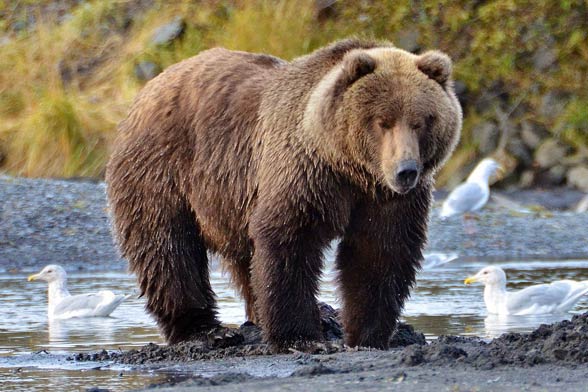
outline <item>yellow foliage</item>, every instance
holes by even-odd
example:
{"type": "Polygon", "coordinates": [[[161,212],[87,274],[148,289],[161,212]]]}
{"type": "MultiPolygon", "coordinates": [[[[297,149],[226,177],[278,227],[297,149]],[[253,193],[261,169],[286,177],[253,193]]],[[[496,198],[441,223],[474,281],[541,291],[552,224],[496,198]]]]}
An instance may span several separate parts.
{"type": "MultiPolygon", "coordinates": [[[[498,0],[479,2],[461,0],[421,1],[356,1],[338,2],[335,17],[318,20],[315,0],[258,0],[156,1],[147,7],[137,0],[98,0],[73,3],[68,15],[50,14],[48,6],[53,0],[26,0],[15,2],[0,0],[0,102],[0,153],[6,157],[2,169],[11,173],[33,176],[101,176],[107,156],[108,143],[113,139],[116,127],[143,83],[134,76],[138,62],[151,61],[161,69],[213,46],[271,54],[288,59],[305,54],[334,40],[352,35],[394,40],[406,30],[416,32],[421,49],[438,48],[449,53],[455,61],[455,77],[465,83],[472,97],[499,82],[513,102],[525,97],[523,104],[532,110],[540,105],[542,96],[550,91],[561,91],[572,98],[557,119],[533,118],[539,123],[579,149],[588,145],[588,45],[588,3],[584,0],[551,1],[547,0],[498,0]],[[184,21],[185,29],[181,38],[167,45],[155,46],[151,42],[155,29],[178,17],[184,21]],[[552,53],[555,66],[543,71],[533,64],[535,54],[546,50],[552,53]]],[[[470,111],[465,119],[463,137],[458,152],[440,176],[441,183],[449,180],[450,172],[476,158],[476,149],[471,140],[471,130],[484,115],[470,111]]]]}

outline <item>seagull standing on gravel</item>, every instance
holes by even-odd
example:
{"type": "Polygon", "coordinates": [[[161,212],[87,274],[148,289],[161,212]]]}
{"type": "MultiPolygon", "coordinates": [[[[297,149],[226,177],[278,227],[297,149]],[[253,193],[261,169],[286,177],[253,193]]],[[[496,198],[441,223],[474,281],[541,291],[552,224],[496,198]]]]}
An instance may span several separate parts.
{"type": "Polygon", "coordinates": [[[484,301],[489,313],[501,315],[531,315],[555,313],[564,313],[570,310],[588,291],[588,281],[561,280],[546,284],[540,284],[531,286],[516,292],[507,292],[506,287],[506,274],[499,266],[488,266],[479,271],[476,275],[466,278],[464,284],[470,284],[478,281],[485,285],[484,294],[484,301]]]}
{"type": "Polygon", "coordinates": [[[472,172],[464,183],[461,184],[450,193],[444,202],[439,216],[444,219],[456,215],[476,211],[482,208],[487,202],[489,198],[490,192],[488,183],[491,176],[501,169],[501,166],[494,160],[490,158],[486,158],[481,161],[472,172]]]}
{"type": "Polygon", "coordinates": [[[67,288],[67,275],[65,270],[59,265],[46,265],[39,274],[30,275],[27,281],[42,280],[48,282],[48,315],[49,319],[66,319],[76,317],[103,317],[108,316],[129,296],[123,295],[116,295],[111,291],[101,291],[91,294],[71,295],[67,288]]]}

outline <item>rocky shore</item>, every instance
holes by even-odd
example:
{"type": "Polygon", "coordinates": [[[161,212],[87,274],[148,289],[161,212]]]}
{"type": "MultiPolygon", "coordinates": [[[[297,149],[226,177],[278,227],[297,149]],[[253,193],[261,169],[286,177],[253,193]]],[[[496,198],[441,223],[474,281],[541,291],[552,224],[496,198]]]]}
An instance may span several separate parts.
{"type": "MultiPolygon", "coordinates": [[[[126,270],[126,262],[120,259],[114,246],[110,231],[104,183],[86,180],[74,181],[14,178],[3,176],[0,180],[0,271],[31,271],[49,263],[61,263],[73,268],[92,270],[126,270]]],[[[564,259],[584,257],[588,255],[588,242],[582,234],[588,226],[588,214],[579,214],[572,211],[585,194],[577,191],[560,189],[549,191],[494,192],[493,200],[471,224],[465,225],[461,217],[442,221],[437,216],[437,207],[432,212],[427,252],[455,252],[464,258],[494,259],[533,258],[545,259],[550,258],[564,259]]],[[[436,206],[444,197],[444,192],[438,192],[436,206]]]]}

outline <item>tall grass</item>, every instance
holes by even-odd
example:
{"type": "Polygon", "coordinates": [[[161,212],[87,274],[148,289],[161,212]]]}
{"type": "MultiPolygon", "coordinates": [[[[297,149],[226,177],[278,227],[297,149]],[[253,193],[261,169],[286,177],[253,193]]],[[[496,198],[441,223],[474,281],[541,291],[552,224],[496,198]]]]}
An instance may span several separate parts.
{"type": "MultiPolygon", "coordinates": [[[[316,0],[239,0],[171,1],[155,0],[147,8],[142,0],[92,0],[76,2],[67,17],[61,19],[44,11],[53,0],[24,0],[16,2],[0,0],[0,156],[4,158],[0,170],[26,176],[100,176],[119,122],[144,82],[135,77],[135,66],[144,61],[153,62],[161,69],[213,46],[256,52],[265,52],[287,59],[305,54],[336,39],[354,35],[393,40],[406,29],[417,32],[422,49],[435,47],[446,51],[455,58],[455,75],[468,86],[471,96],[488,89],[497,81],[509,86],[512,100],[530,90],[526,105],[538,106],[546,91],[561,89],[573,97],[556,122],[537,118],[551,132],[579,149],[588,145],[588,96],[582,82],[588,73],[588,52],[585,45],[588,5],[582,0],[570,0],[565,2],[496,0],[492,2],[443,1],[401,2],[391,0],[339,2],[339,15],[331,19],[317,20],[316,0]],[[184,21],[186,28],[181,38],[166,45],[155,46],[151,41],[155,29],[178,17],[184,21]],[[539,73],[532,67],[531,54],[547,45],[556,48],[558,67],[549,72],[539,73]],[[13,31],[14,23],[24,23],[26,28],[13,31]]],[[[487,114],[470,112],[464,122],[464,130],[460,149],[440,177],[441,183],[449,180],[451,172],[477,157],[476,146],[472,143],[471,128],[487,114]]]]}
{"type": "Polygon", "coordinates": [[[101,53],[113,48],[113,40],[96,29],[100,22],[99,15],[105,16],[113,2],[105,1],[76,10],[68,22],[58,25],[51,21],[45,21],[40,14],[35,15],[36,23],[34,28],[17,36],[0,48],[0,94],[1,114],[4,121],[0,122],[0,146],[5,156],[5,169],[14,174],[37,177],[42,176],[64,177],[75,176],[98,176],[102,174],[108,153],[107,147],[114,134],[115,126],[128,103],[115,94],[105,96],[101,90],[100,72],[90,72],[89,76],[82,79],[69,69],[83,66],[83,60],[99,58],[101,53]]]}

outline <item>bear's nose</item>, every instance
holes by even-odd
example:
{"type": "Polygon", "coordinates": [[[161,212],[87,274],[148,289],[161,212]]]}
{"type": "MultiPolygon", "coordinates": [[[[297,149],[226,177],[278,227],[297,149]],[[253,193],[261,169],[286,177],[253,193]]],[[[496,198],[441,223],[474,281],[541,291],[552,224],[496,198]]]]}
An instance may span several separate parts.
{"type": "Polygon", "coordinates": [[[419,166],[415,160],[404,160],[406,161],[401,161],[397,168],[396,173],[396,180],[399,185],[405,188],[411,189],[415,186],[419,176],[419,166]]]}

